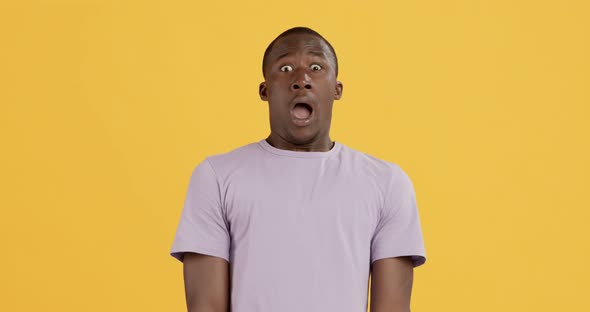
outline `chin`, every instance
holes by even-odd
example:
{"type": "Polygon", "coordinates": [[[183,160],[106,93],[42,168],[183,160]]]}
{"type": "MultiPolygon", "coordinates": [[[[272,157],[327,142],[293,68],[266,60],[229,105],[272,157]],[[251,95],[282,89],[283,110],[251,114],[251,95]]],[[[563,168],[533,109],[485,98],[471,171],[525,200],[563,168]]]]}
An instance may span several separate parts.
{"type": "Polygon", "coordinates": [[[291,142],[292,143],[298,145],[306,145],[314,142],[318,137],[318,133],[316,132],[307,131],[303,130],[304,131],[295,131],[290,133],[288,137],[288,138],[291,142]]]}

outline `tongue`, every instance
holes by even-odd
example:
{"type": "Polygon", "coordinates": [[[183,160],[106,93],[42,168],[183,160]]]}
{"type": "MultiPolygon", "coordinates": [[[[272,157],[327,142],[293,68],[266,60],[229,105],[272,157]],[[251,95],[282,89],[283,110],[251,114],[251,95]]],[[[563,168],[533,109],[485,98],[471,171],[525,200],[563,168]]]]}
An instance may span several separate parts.
{"type": "Polygon", "coordinates": [[[310,111],[306,106],[301,104],[298,104],[294,107],[293,112],[294,114],[297,119],[307,119],[310,115],[311,112],[310,111]]]}

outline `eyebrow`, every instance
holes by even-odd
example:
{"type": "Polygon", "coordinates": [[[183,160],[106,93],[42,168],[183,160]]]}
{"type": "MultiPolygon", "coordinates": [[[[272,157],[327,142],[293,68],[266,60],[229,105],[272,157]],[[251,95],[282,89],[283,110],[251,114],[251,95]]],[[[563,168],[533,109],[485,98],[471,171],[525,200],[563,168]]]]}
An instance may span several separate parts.
{"type": "MultiPolygon", "coordinates": [[[[316,51],[312,50],[307,53],[315,56],[327,58],[326,54],[324,52],[316,51]]],[[[287,52],[278,56],[275,60],[275,62],[277,62],[281,60],[281,59],[290,55],[291,54],[292,54],[291,52],[287,52]]]]}
{"type": "Polygon", "coordinates": [[[292,53],[286,52],[288,53],[284,53],[278,56],[275,60],[275,62],[280,60],[285,57],[286,57],[292,53]]]}
{"type": "Polygon", "coordinates": [[[313,51],[309,51],[308,54],[310,54],[321,57],[325,57],[327,58],[326,54],[323,52],[313,51]]]}

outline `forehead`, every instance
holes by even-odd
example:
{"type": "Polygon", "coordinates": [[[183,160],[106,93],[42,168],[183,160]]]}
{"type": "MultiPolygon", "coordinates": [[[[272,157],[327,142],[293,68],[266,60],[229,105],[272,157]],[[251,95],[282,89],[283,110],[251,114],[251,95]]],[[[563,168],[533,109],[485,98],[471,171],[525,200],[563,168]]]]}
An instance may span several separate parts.
{"type": "Polygon", "coordinates": [[[274,43],[270,55],[270,61],[272,62],[287,55],[296,54],[310,54],[332,59],[331,52],[326,42],[317,36],[309,34],[292,34],[281,38],[280,38],[274,43]]]}

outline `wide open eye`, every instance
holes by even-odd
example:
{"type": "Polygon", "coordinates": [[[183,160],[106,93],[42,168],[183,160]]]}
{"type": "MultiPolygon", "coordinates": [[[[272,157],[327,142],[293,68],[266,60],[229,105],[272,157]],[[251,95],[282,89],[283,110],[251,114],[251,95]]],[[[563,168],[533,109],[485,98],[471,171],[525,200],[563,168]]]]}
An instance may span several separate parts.
{"type": "Polygon", "coordinates": [[[290,65],[285,65],[280,67],[280,71],[284,72],[288,72],[293,71],[293,67],[290,65]]]}
{"type": "Polygon", "coordinates": [[[309,67],[313,70],[311,71],[319,71],[323,68],[321,66],[317,64],[314,64],[309,67]]]}

